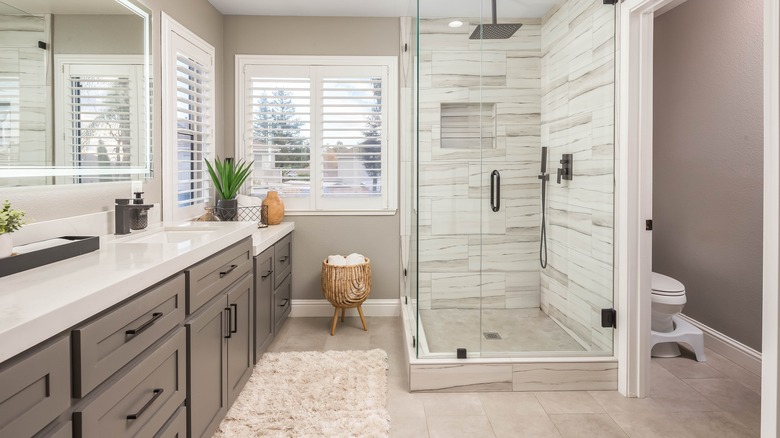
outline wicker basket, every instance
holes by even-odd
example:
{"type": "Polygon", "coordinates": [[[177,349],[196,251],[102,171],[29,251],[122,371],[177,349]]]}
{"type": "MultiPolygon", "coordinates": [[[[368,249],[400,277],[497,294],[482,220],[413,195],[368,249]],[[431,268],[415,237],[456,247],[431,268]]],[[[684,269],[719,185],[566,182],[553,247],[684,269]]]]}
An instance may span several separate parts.
{"type": "Polygon", "coordinates": [[[335,266],[327,264],[327,259],[322,262],[322,278],[321,283],[323,295],[335,308],[331,334],[334,335],[337,322],[339,309],[341,309],[341,317],[343,323],[346,308],[357,308],[363,327],[367,332],[367,327],[361,306],[371,292],[372,282],[370,260],[367,256],[364,263],[358,265],[344,266],[335,266]]]}

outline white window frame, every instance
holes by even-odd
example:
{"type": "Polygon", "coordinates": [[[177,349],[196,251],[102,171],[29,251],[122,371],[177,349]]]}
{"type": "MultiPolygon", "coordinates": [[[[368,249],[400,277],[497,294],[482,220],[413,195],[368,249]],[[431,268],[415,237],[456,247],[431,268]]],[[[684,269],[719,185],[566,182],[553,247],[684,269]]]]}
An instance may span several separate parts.
{"type": "MultiPolygon", "coordinates": [[[[383,177],[384,205],[378,208],[367,208],[360,206],[361,198],[340,199],[336,202],[316,203],[317,198],[321,195],[319,146],[321,134],[317,127],[312,126],[310,159],[311,177],[311,190],[308,205],[302,206],[293,198],[285,200],[285,213],[289,215],[392,215],[396,213],[398,202],[398,162],[399,158],[398,133],[398,93],[399,89],[398,76],[398,61],[396,56],[286,56],[264,55],[236,55],[235,82],[236,91],[235,114],[236,158],[250,160],[248,140],[245,134],[246,106],[246,90],[244,86],[246,78],[246,69],[256,66],[324,67],[339,66],[373,66],[387,68],[386,96],[383,95],[383,101],[387,106],[387,119],[386,124],[387,146],[383,158],[383,177]]],[[[321,108],[319,104],[313,106],[314,111],[321,113],[321,108]]],[[[317,76],[311,75],[313,81],[320,80],[317,76]]],[[[312,102],[317,98],[312,94],[312,102]]]]}
{"type": "MultiPolygon", "coordinates": [[[[161,16],[162,64],[162,97],[163,109],[162,113],[163,181],[163,220],[168,221],[188,220],[203,214],[203,209],[209,202],[202,202],[186,207],[178,208],[177,153],[177,104],[176,85],[176,61],[177,57],[176,52],[182,48],[177,44],[189,45],[191,50],[204,52],[210,63],[213,76],[216,72],[215,59],[215,48],[207,42],[163,12],[161,16]],[[177,42],[179,38],[184,41],[177,42]]],[[[211,124],[210,128],[209,143],[204,146],[204,158],[213,158],[215,151],[215,123],[216,83],[212,75],[210,90],[210,100],[211,104],[206,114],[211,124]]],[[[203,173],[207,179],[208,174],[204,167],[203,173]]]]}
{"type": "MultiPolygon", "coordinates": [[[[55,54],[53,62],[55,67],[54,74],[54,82],[59,92],[54,94],[54,162],[56,166],[69,166],[67,158],[68,151],[65,149],[69,146],[65,140],[71,127],[66,122],[67,109],[69,108],[69,91],[70,85],[64,82],[67,78],[65,71],[66,67],[75,66],[88,66],[99,70],[103,67],[110,71],[113,66],[118,68],[132,66],[127,73],[136,80],[143,81],[145,66],[143,55],[66,54],[55,54]]],[[[132,156],[131,169],[117,168],[105,173],[109,173],[117,175],[128,175],[128,179],[134,179],[145,174],[149,171],[148,165],[151,161],[151,149],[143,132],[149,126],[145,119],[149,113],[142,108],[149,100],[145,98],[148,88],[146,84],[136,82],[138,86],[131,89],[131,107],[139,108],[131,123],[132,145],[138,145],[138,153],[132,156]],[[147,170],[138,170],[146,166],[147,170]]],[[[57,177],[57,183],[71,183],[82,175],[57,177]]],[[[101,174],[95,174],[95,178],[100,178],[101,174]]]]}

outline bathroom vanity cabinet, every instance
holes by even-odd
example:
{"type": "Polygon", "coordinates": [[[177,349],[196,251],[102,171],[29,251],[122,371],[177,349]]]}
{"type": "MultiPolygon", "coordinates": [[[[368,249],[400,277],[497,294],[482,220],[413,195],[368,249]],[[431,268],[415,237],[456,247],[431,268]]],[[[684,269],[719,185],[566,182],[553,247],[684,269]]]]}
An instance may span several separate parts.
{"type": "MultiPolygon", "coordinates": [[[[187,249],[170,256],[172,250],[159,245],[143,247],[151,260],[145,268],[128,262],[139,255],[140,246],[110,247],[77,265],[73,284],[64,281],[60,293],[88,297],[40,314],[57,323],[87,306],[92,313],[83,313],[51,332],[0,363],[0,437],[36,437],[77,438],[142,436],[167,438],[211,436],[251,376],[255,363],[290,312],[291,255],[291,223],[247,238],[253,231],[248,225],[228,224],[231,229],[213,237],[212,245],[194,254],[187,249]],[[146,283],[142,291],[132,290],[126,278],[96,278],[93,291],[82,292],[84,279],[103,269],[105,259],[114,264],[108,269],[116,275],[134,269],[134,285],[146,283]],[[110,304],[91,307],[93,300],[103,301],[108,293],[121,297],[110,304]],[[159,259],[165,258],[166,267],[161,269],[159,259]]],[[[35,270],[3,278],[3,288],[29,282],[35,270]]],[[[22,295],[38,294],[40,289],[19,290],[22,295]]],[[[29,325],[34,331],[44,322],[29,325]]]]}

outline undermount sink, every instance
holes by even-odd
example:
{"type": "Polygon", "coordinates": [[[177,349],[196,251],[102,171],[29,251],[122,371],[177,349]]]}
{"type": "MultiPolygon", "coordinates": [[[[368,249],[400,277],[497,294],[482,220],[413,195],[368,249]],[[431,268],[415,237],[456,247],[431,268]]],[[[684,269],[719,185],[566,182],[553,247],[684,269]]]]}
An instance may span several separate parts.
{"type": "Polygon", "coordinates": [[[114,242],[122,244],[129,243],[138,244],[136,243],[147,244],[175,244],[207,238],[219,228],[212,227],[163,227],[162,229],[146,232],[142,232],[115,240],[114,242]]]}

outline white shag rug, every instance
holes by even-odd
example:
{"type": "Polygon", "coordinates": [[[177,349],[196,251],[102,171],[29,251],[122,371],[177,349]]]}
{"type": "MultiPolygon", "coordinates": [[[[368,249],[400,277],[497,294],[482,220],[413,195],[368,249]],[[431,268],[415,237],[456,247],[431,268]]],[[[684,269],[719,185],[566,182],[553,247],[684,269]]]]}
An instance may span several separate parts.
{"type": "Polygon", "coordinates": [[[354,437],[381,438],[389,436],[390,417],[386,407],[388,356],[383,350],[376,349],[368,351],[346,351],[266,353],[255,367],[252,376],[221,424],[215,436],[219,438],[270,437],[326,437],[340,438],[354,437]]]}

